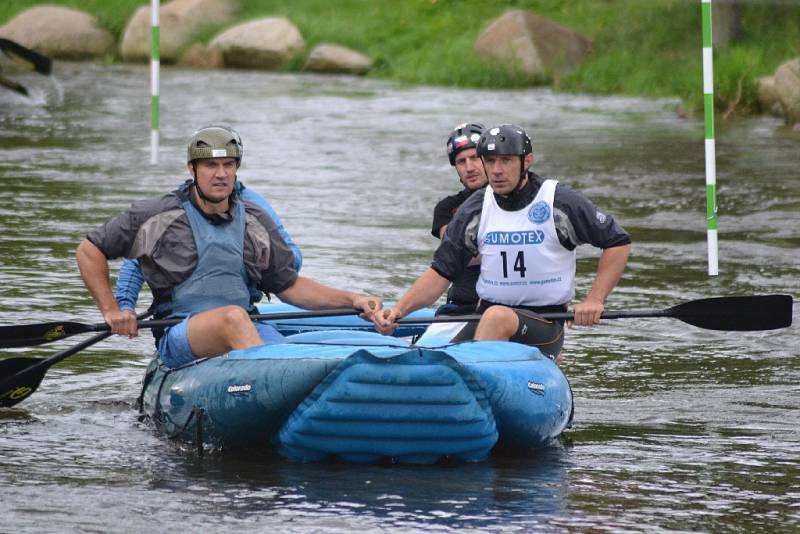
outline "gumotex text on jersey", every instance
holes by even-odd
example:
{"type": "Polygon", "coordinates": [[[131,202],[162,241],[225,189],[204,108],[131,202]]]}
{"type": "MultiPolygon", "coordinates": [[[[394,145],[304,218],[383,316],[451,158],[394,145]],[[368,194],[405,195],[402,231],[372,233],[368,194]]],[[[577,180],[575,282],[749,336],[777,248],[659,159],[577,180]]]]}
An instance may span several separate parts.
{"type": "Polygon", "coordinates": [[[544,231],[540,230],[533,230],[529,231],[499,232],[490,232],[484,237],[483,245],[517,245],[540,244],[544,241],[545,237],[544,231]]]}

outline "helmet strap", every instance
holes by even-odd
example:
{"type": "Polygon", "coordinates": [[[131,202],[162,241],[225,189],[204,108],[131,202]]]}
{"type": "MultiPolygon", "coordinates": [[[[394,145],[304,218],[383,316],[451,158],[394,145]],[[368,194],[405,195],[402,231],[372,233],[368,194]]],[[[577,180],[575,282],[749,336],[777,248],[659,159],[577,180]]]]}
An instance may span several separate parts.
{"type": "Polygon", "coordinates": [[[526,171],[524,167],[525,155],[521,155],[520,158],[520,173],[518,183],[517,185],[511,193],[509,193],[509,196],[513,195],[519,191],[523,186],[523,181],[526,176],[526,171]]]}

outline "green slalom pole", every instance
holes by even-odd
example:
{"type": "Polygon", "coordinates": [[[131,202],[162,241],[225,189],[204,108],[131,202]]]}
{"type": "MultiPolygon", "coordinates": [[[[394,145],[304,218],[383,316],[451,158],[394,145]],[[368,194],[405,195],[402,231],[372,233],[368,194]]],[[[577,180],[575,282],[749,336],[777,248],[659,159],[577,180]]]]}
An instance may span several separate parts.
{"type": "Polygon", "coordinates": [[[160,47],[160,33],[159,20],[160,0],[151,0],[151,164],[157,164],[158,160],[159,140],[159,113],[160,109],[159,94],[160,47]]]}
{"type": "Polygon", "coordinates": [[[717,222],[716,185],[716,165],[714,127],[713,65],[712,24],[712,0],[701,0],[702,12],[703,70],[704,105],[706,190],[707,224],[708,259],[708,274],[712,276],[718,275],[718,245],[717,222]]]}

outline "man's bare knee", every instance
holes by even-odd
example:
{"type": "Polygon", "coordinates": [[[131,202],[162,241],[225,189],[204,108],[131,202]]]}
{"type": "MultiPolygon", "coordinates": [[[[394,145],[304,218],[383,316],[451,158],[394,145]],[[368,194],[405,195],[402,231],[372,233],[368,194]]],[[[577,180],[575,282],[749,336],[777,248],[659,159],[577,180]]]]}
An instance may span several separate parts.
{"type": "Polygon", "coordinates": [[[485,311],[480,321],[474,338],[477,340],[506,340],[513,336],[518,327],[518,319],[515,312],[511,309],[505,306],[492,306],[485,311]]]}
{"type": "Polygon", "coordinates": [[[485,311],[482,317],[482,320],[486,320],[490,322],[504,322],[509,320],[515,315],[513,311],[509,308],[505,306],[492,306],[485,311]]]}
{"type": "Polygon", "coordinates": [[[221,321],[227,326],[232,327],[239,327],[242,325],[251,323],[251,319],[246,310],[238,306],[226,306],[219,309],[220,317],[221,321]]]}

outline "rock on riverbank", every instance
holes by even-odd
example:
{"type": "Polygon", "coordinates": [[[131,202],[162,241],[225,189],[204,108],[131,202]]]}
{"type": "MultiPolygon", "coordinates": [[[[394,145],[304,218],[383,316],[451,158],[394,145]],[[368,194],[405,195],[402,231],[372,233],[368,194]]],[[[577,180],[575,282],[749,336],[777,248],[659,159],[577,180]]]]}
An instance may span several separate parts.
{"type": "Polygon", "coordinates": [[[0,29],[0,36],[51,57],[65,59],[87,59],[98,58],[113,54],[114,50],[114,38],[110,32],[98,26],[96,18],[79,10],[56,6],[36,6],[19,14],[0,29]]]}
{"type": "MultiPolygon", "coordinates": [[[[230,0],[174,0],[163,5],[159,10],[160,36],[160,60],[165,63],[176,63],[179,59],[179,54],[191,45],[196,34],[211,22],[216,23],[229,23],[238,9],[237,2],[230,0]]],[[[129,62],[145,62],[151,59],[151,6],[141,6],[127,24],[120,45],[120,54],[123,60],[129,62]]]]}
{"type": "Polygon", "coordinates": [[[763,77],[759,79],[759,102],[763,111],[783,116],[786,123],[796,129],[800,129],[800,58],[795,58],[780,65],[772,76],[763,77]]]}

